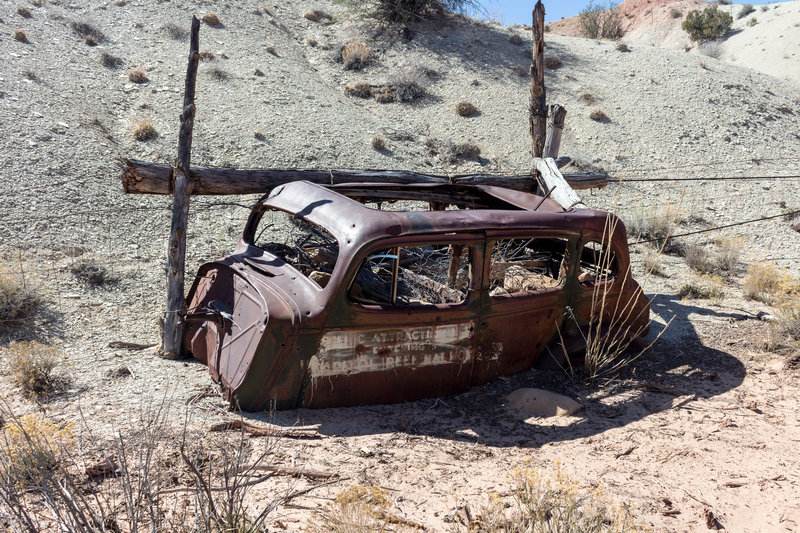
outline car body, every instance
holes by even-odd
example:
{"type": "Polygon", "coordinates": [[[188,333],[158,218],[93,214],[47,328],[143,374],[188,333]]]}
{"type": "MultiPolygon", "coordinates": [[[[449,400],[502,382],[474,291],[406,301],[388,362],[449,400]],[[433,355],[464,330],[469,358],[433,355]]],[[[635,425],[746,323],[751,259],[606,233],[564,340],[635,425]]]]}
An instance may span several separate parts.
{"type": "Polygon", "coordinates": [[[213,379],[220,383],[225,396],[243,410],[313,408],[399,402],[449,394],[531,368],[544,352],[551,361],[561,353],[581,351],[572,346],[594,324],[630,340],[647,334],[650,305],[631,275],[625,228],[612,213],[583,209],[564,210],[554,201],[532,194],[489,186],[443,185],[350,184],[329,186],[296,181],[276,188],[254,206],[234,254],[202,266],[189,293],[184,338],[185,349],[207,364],[213,379]]]}

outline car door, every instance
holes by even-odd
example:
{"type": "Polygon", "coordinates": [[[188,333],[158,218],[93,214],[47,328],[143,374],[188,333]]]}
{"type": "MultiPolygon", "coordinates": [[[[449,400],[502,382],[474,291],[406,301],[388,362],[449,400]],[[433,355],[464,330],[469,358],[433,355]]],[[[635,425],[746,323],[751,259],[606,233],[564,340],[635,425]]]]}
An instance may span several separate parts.
{"type": "Polygon", "coordinates": [[[478,344],[473,373],[473,384],[485,383],[497,377],[523,371],[531,366],[548,343],[558,335],[570,298],[574,268],[573,260],[578,237],[577,233],[534,230],[520,231],[487,231],[484,264],[484,276],[482,288],[483,306],[481,318],[478,323],[478,344]]]}
{"type": "Polygon", "coordinates": [[[450,234],[439,236],[388,239],[369,246],[357,258],[320,339],[318,350],[309,363],[308,372],[312,383],[306,389],[304,403],[312,407],[400,402],[466,390],[470,384],[474,360],[475,322],[481,306],[480,294],[483,236],[478,234],[450,234]]]}

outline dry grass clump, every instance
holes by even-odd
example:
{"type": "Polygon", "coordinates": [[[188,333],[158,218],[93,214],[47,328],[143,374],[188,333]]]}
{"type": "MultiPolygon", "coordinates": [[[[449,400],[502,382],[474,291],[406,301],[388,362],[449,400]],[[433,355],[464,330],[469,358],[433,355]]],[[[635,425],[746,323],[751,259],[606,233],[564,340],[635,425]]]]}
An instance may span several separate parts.
{"type": "Polygon", "coordinates": [[[512,473],[511,502],[505,502],[496,491],[489,494],[487,505],[483,506],[473,523],[467,525],[467,530],[488,533],[567,532],[638,532],[646,530],[637,521],[630,507],[614,505],[601,486],[584,486],[576,479],[565,473],[559,465],[554,478],[546,478],[537,471],[527,466],[518,469],[512,473]]]}
{"type": "Polygon", "coordinates": [[[21,29],[15,29],[13,33],[13,37],[16,41],[24,43],[28,43],[29,41],[27,35],[25,31],[21,29]]]}
{"type": "Polygon", "coordinates": [[[631,51],[628,45],[625,43],[620,42],[615,47],[617,51],[625,53],[631,51]]]}
{"type": "Polygon", "coordinates": [[[219,16],[214,12],[206,12],[201,18],[202,21],[208,25],[214,27],[218,27],[222,26],[222,22],[219,16]]]}
{"type": "Polygon", "coordinates": [[[747,298],[763,302],[771,305],[785,301],[800,291],[798,283],[786,270],[769,261],[751,265],[747,272],[743,285],[743,292],[747,298]]]}
{"type": "Polygon", "coordinates": [[[174,23],[165,23],[160,29],[169,37],[174,40],[180,41],[185,40],[188,36],[188,32],[182,27],[174,23]]]}
{"type": "Polygon", "coordinates": [[[674,7],[670,9],[670,15],[674,18],[680,18],[684,15],[680,8],[674,7]]]}
{"type": "Polygon", "coordinates": [[[597,100],[596,96],[591,93],[587,92],[583,92],[579,97],[579,100],[583,103],[587,104],[591,104],[595,102],[597,100]]]}
{"type": "Polygon", "coordinates": [[[558,68],[562,65],[561,59],[555,56],[546,56],[543,61],[544,66],[549,69],[554,70],[558,68]]]}
{"type": "Polygon", "coordinates": [[[266,137],[261,128],[257,128],[254,132],[254,138],[258,140],[262,140],[262,141],[266,139],[266,137]]]}
{"type": "Polygon", "coordinates": [[[24,18],[31,18],[32,16],[30,9],[25,6],[18,6],[16,11],[18,15],[22,16],[24,18]]]}
{"type": "Polygon", "coordinates": [[[666,273],[663,269],[661,264],[662,254],[662,249],[648,246],[646,250],[643,262],[644,271],[657,276],[666,277],[666,273]]]}
{"type": "Polygon", "coordinates": [[[215,60],[216,58],[215,54],[212,51],[206,50],[198,52],[199,60],[203,61],[207,62],[215,60]]]}
{"type": "Polygon", "coordinates": [[[356,40],[346,45],[342,51],[341,54],[343,65],[345,70],[359,70],[368,64],[370,55],[370,49],[360,41],[356,40]]]}
{"type": "Polygon", "coordinates": [[[100,61],[103,66],[110,69],[115,69],[122,65],[123,61],[119,58],[107,52],[102,52],[100,56],[100,61]]]}
{"type": "Polygon", "coordinates": [[[222,82],[226,81],[230,78],[230,74],[226,71],[220,68],[213,68],[207,71],[207,75],[216,80],[222,82]]]}
{"type": "Polygon", "coordinates": [[[473,115],[478,111],[476,106],[469,101],[465,100],[460,100],[455,106],[455,110],[457,114],[463,117],[467,117],[473,115]]]}
{"type": "Polygon", "coordinates": [[[373,149],[380,152],[384,151],[386,148],[386,141],[382,136],[378,135],[374,135],[372,138],[370,143],[373,149]]]}
{"type": "Polygon", "coordinates": [[[480,159],[481,149],[476,144],[469,142],[461,142],[459,143],[448,143],[447,152],[450,157],[450,162],[455,162],[459,159],[472,159],[476,160],[480,159]]]}
{"type": "Polygon", "coordinates": [[[712,40],[701,43],[698,47],[698,51],[702,54],[708,57],[715,58],[720,58],[723,52],[723,42],[720,40],[712,40]]]}
{"type": "Polygon", "coordinates": [[[712,274],[702,276],[697,280],[690,281],[682,285],[678,292],[678,296],[684,299],[708,299],[721,300],[724,296],[724,291],[722,286],[723,282],[722,277],[712,274]]]}
{"type": "Polygon", "coordinates": [[[402,102],[412,102],[418,100],[426,95],[426,88],[430,74],[423,68],[418,65],[408,64],[402,66],[390,76],[387,84],[393,91],[396,100],[402,102]]]}
{"type": "Polygon", "coordinates": [[[115,278],[109,274],[105,267],[99,265],[92,261],[81,261],[72,265],[70,269],[71,273],[81,282],[92,287],[97,287],[116,282],[115,278]]]}
{"type": "Polygon", "coordinates": [[[266,52],[267,52],[274,56],[278,57],[277,51],[275,46],[273,45],[267,45],[265,48],[266,52]]]}
{"type": "Polygon", "coordinates": [[[626,229],[629,236],[641,240],[651,240],[663,242],[672,234],[675,226],[683,222],[686,217],[686,213],[675,204],[670,203],[653,209],[646,209],[636,210],[628,216],[624,217],[626,229]]]}
{"type": "Polygon", "coordinates": [[[390,512],[390,500],[389,495],[384,489],[374,486],[354,486],[340,492],[332,502],[312,516],[305,531],[312,533],[350,533],[395,531],[408,533],[418,531],[421,524],[394,514],[390,512]]]}
{"type": "Polygon", "coordinates": [[[352,85],[347,85],[343,88],[346,95],[351,96],[362,98],[368,98],[373,96],[373,89],[371,85],[365,82],[357,82],[352,85]]]}
{"type": "Polygon", "coordinates": [[[739,12],[736,17],[737,19],[741,19],[752,13],[756,11],[756,10],[752,4],[744,4],[743,3],[742,8],[739,12]]]}
{"type": "Polygon", "coordinates": [[[46,395],[53,392],[55,381],[52,373],[60,358],[57,348],[34,341],[13,343],[7,348],[2,348],[2,355],[7,364],[12,377],[25,394],[32,397],[46,395]]]}
{"type": "Polygon", "coordinates": [[[42,484],[59,466],[61,456],[64,451],[69,451],[75,444],[72,425],[58,425],[46,419],[39,413],[25,415],[19,418],[11,417],[4,429],[0,438],[0,476],[4,498],[10,492],[39,488],[42,484]]]}
{"type": "Polygon", "coordinates": [[[148,77],[144,70],[140,69],[135,69],[128,72],[128,80],[134,83],[141,84],[145,83],[149,81],[148,77]]]}
{"type": "Polygon", "coordinates": [[[510,43],[518,46],[523,44],[524,42],[523,38],[520,35],[516,34],[512,34],[509,40],[510,43]]]}
{"type": "Polygon", "coordinates": [[[785,304],[775,312],[775,318],[776,324],[781,331],[794,342],[800,341],[800,300],[795,298],[789,302],[785,304]]]}
{"type": "Polygon", "coordinates": [[[758,22],[757,18],[756,17],[752,17],[747,21],[746,25],[749,27],[755,26],[758,22]]]}
{"type": "Polygon", "coordinates": [[[22,277],[9,274],[0,269],[0,333],[10,330],[21,325],[25,320],[33,315],[40,306],[40,298],[33,290],[29,288],[22,277]]]}
{"type": "Polygon", "coordinates": [[[589,118],[594,121],[604,123],[609,121],[609,119],[605,112],[599,109],[595,109],[590,113],[589,118]]]}
{"type": "Polygon", "coordinates": [[[303,17],[308,20],[314,22],[318,22],[323,19],[332,20],[332,16],[324,11],[318,10],[309,10],[304,13],[303,17]]]}
{"type": "Polygon", "coordinates": [[[153,123],[150,119],[145,118],[139,121],[134,125],[133,132],[135,139],[141,141],[145,141],[153,139],[158,135],[157,131],[153,123]]]}
{"type": "Polygon", "coordinates": [[[84,39],[85,43],[91,46],[94,46],[105,40],[105,36],[97,27],[85,22],[79,22],[73,21],[70,25],[74,32],[82,38],[84,39]]]}

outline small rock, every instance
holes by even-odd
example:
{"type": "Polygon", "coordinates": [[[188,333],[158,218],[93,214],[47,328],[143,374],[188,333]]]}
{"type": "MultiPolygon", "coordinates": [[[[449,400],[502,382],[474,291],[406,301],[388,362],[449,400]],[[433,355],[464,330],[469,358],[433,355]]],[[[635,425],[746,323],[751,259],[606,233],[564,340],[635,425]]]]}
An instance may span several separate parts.
{"type": "Polygon", "coordinates": [[[566,396],[540,389],[530,388],[524,388],[515,390],[506,397],[508,405],[528,414],[544,417],[561,416],[568,416],[573,414],[580,409],[580,404],[574,400],[566,396]]]}

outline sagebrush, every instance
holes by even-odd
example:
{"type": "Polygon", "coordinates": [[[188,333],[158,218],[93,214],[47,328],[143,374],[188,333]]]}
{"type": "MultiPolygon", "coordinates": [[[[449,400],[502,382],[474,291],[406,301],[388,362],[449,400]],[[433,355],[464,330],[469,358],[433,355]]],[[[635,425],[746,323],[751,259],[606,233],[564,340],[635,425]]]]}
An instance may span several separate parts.
{"type": "Polygon", "coordinates": [[[719,10],[715,4],[702,10],[694,10],[688,13],[682,24],[682,29],[688,33],[691,40],[698,42],[705,42],[719,39],[726,35],[730,30],[733,22],[733,17],[728,13],[719,10]]]}
{"type": "Polygon", "coordinates": [[[7,364],[12,377],[20,388],[29,396],[37,396],[47,394],[53,391],[55,382],[53,372],[61,357],[57,348],[53,346],[43,344],[36,341],[22,341],[13,343],[1,351],[3,359],[7,364]]]}

